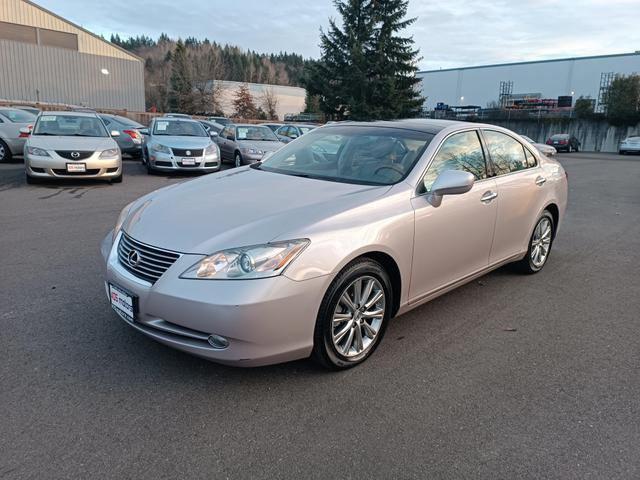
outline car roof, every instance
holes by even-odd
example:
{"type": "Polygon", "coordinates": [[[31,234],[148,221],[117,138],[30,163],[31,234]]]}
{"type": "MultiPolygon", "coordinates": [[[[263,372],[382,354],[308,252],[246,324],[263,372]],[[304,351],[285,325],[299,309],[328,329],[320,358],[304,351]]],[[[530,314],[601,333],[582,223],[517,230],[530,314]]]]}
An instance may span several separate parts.
{"type": "Polygon", "coordinates": [[[89,112],[69,111],[42,111],[40,115],[45,115],[68,116],[78,116],[91,117],[95,118],[99,115],[95,112],[89,112]]]}
{"type": "Polygon", "coordinates": [[[428,119],[402,119],[400,120],[385,120],[365,122],[350,121],[327,124],[324,128],[330,128],[347,125],[350,126],[369,126],[405,129],[417,131],[433,134],[436,134],[445,129],[453,127],[464,128],[495,128],[495,125],[472,122],[467,122],[450,120],[428,119]]]}
{"type": "Polygon", "coordinates": [[[227,127],[253,127],[268,126],[265,124],[253,124],[245,123],[239,124],[241,123],[237,124],[228,124],[227,127]]]}

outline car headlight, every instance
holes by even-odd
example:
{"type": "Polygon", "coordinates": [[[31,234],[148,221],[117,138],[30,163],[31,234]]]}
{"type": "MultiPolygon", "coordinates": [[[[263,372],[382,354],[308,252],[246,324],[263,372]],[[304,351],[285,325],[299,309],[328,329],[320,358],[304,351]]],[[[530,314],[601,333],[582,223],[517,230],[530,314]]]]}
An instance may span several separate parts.
{"type": "Polygon", "coordinates": [[[262,155],[264,152],[261,150],[256,149],[252,148],[244,148],[246,149],[241,149],[246,153],[256,155],[262,155]]]}
{"type": "Polygon", "coordinates": [[[215,155],[216,157],[218,153],[218,149],[216,145],[214,144],[210,144],[212,145],[207,146],[204,153],[205,153],[206,156],[211,155],[215,155]]]}
{"type": "Polygon", "coordinates": [[[50,156],[48,152],[46,150],[36,147],[27,146],[27,153],[30,155],[39,156],[43,156],[47,157],[50,156]]]}
{"type": "Polygon", "coordinates": [[[171,154],[171,149],[168,147],[164,145],[157,143],[152,143],[149,147],[151,150],[157,152],[162,153],[171,154]]]}
{"type": "Polygon", "coordinates": [[[131,208],[135,202],[131,202],[123,208],[118,218],[113,230],[112,243],[114,242],[117,235],[120,231],[124,222],[127,218],[130,212],[131,208]]]}
{"type": "Polygon", "coordinates": [[[297,240],[284,241],[246,247],[223,250],[206,257],[191,267],[182,274],[180,278],[191,279],[209,279],[214,280],[237,279],[251,279],[271,277],[280,275],[285,269],[300,253],[309,243],[309,239],[295,239],[297,240]]]}
{"type": "Polygon", "coordinates": [[[101,153],[99,157],[100,159],[104,159],[118,157],[119,153],[119,149],[115,148],[113,149],[109,149],[105,150],[101,153]]]}

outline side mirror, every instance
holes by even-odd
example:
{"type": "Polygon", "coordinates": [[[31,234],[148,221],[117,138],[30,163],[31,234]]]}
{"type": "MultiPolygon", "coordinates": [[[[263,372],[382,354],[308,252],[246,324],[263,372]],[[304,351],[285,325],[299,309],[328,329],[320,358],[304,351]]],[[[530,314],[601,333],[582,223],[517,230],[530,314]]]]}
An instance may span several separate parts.
{"type": "Polygon", "coordinates": [[[456,170],[445,170],[438,176],[432,186],[427,199],[434,207],[439,207],[442,201],[443,195],[457,195],[466,193],[473,187],[475,180],[474,174],[467,172],[456,170]]]}
{"type": "Polygon", "coordinates": [[[116,130],[112,130],[110,133],[111,137],[118,137],[120,136],[120,132],[116,130]]]}
{"type": "Polygon", "coordinates": [[[215,138],[218,137],[218,133],[212,130],[211,131],[210,129],[209,134],[211,138],[215,138]]]}

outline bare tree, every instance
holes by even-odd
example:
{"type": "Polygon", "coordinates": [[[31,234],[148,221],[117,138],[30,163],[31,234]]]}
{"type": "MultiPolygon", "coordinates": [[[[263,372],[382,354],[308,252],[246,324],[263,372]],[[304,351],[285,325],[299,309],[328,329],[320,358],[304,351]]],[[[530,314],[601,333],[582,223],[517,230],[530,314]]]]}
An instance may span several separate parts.
{"type": "Polygon", "coordinates": [[[261,98],[262,107],[266,114],[269,120],[277,120],[278,118],[277,110],[278,104],[278,99],[277,95],[272,87],[266,87],[263,91],[261,98]]]}
{"type": "Polygon", "coordinates": [[[213,113],[221,111],[221,96],[223,88],[223,84],[220,80],[224,78],[225,74],[225,64],[219,51],[215,50],[209,45],[201,45],[192,53],[190,66],[193,86],[195,93],[195,107],[196,111],[204,113],[213,113]]]}

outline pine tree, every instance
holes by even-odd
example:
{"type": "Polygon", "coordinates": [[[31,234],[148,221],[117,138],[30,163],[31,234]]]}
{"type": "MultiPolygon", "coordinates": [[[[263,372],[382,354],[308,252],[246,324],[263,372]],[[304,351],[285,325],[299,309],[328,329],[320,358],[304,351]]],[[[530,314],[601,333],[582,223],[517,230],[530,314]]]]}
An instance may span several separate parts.
{"type": "Polygon", "coordinates": [[[322,109],[330,118],[364,120],[415,116],[420,110],[422,99],[416,89],[419,80],[415,77],[418,51],[413,48],[413,38],[400,36],[399,32],[413,23],[416,19],[405,19],[409,0],[333,0],[342,20],[340,27],[331,19],[327,33],[321,32],[322,59],[318,62],[309,64],[305,80],[310,95],[319,95],[322,109]]]}
{"type": "Polygon", "coordinates": [[[190,73],[191,70],[186,49],[183,43],[179,40],[176,44],[172,57],[172,69],[170,81],[171,89],[169,96],[169,106],[171,110],[180,112],[191,113],[193,110],[194,92],[193,85],[190,73]]]}
{"type": "Polygon", "coordinates": [[[233,104],[235,111],[234,116],[243,119],[254,119],[257,113],[257,109],[247,83],[242,83],[236,92],[234,97],[233,104]]]}

